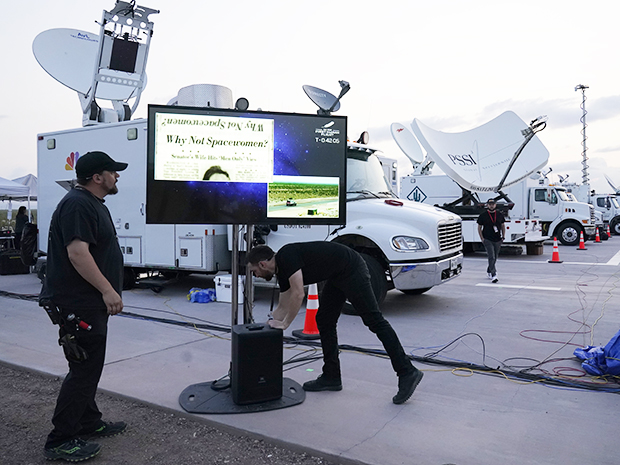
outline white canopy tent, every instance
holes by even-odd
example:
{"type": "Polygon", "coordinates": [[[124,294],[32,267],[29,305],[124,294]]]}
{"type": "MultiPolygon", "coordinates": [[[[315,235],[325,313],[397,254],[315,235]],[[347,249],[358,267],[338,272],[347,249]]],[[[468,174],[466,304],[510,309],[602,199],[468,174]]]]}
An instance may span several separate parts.
{"type": "MultiPolygon", "coordinates": [[[[13,179],[12,181],[28,187],[29,191],[28,196],[31,201],[37,201],[38,186],[38,182],[37,177],[32,174],[28,174],[28,175],[13,179]]],[[[28,198],[24,199],[19,200],[28,200],[28,198]]]]}
{"type": "Polygon", "coordinates": [[[29,187],[19,183],[0,177],[0,200],[28,200],[30,191],[29,187]]]}
{"type": "MultiPolygon", "coordinates": [[[[7,218],[9,221],[12,217],[12,201],[27,201],[28,205],[29,217],[30,215],[31,188],[27,185],[0,177],[0,200],[4,201],[8,200],[7,218]]],[[[36,190],[33,198],[36,200],[36,190]]],[[[36,183],[36,176],[35,181],[36,183]]]]}

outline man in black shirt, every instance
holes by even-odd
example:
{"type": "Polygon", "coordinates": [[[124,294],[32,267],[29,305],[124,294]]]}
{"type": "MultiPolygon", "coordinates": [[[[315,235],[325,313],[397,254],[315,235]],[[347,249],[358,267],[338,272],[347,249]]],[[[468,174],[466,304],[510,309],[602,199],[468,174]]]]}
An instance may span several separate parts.
{"type": "Polygon", "coordinates": [[[488,259],[487,276],[491,279],[494,284],[498,282],[496,266],[496,262],[500,251],[501,245],[505,237],[505,220],[503,214],[496,210],[496,203],[494,199],[489,199],[487,203],[487,211],[483,212],[478,218],[478,232],[487,254],[488,259]]]}
{"type": "Polygon", "coordinates": [[[52,421],[54,428],[48,436],[43,455],[50,460],[82,461],[98,455],[100,448],[98,444],[84,441],[83,438],[110,436],[122,433],[126,427],[125,422],[105,423],[95,401],[95,397],[105,360],[108,316],[120,313],[124,307],[121,297],[123,277],[123,259],[110,213],[104,203],[104,197],[118,193],[116,185],[119,174],[128,164],[115,161],[103,152],[90,152],[78,158],[75,169],[78,183],[59,203],[51,219],[49,235],[46,278],[40,296],[41,302],[51,301],[58,309],[60,316],[60,341],[69,364],[69,372],[61,387],[52,421]]]}
{"type": "Polygon", "coordinates": [[[325,281],[316,316],[316,321],[320,336],[324,362],[322,374],[317,379],[304,383],[303,388],[307,391],[342,390],[340,364],[338,354],[337,324],[343,305],[347,299],[355,308],[368,328],[378,336],[390,358],[394,370],[398,376],[398,392],[393,398],[394,404],[401,404],[409,399],[424,375],[412,365],[391,325],[383,318],[372,290],[369,271],[361,255],[349,247],[334,242],[312,242],[287,244],[275,254],[271,248],[262,245],[254,247],[247,255],[248,266],[255,276],[269,280],[276,274],[280,290],[280,300],[269,323],[272,327],[286,329],[296,317],[305,296],[304,285],[325,281]]]}

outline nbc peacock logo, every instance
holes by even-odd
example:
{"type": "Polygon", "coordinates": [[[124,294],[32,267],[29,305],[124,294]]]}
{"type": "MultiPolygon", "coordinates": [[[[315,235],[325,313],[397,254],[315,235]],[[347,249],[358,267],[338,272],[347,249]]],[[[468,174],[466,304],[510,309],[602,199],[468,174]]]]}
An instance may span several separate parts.
{"type": "Polygon", "coordinates": [[[71,152],[71,153],[66,159],[65,170],[70,171],[75,169],[75,165],[79,157],[79,152],[75,151],[77,152],[71,152]]]}

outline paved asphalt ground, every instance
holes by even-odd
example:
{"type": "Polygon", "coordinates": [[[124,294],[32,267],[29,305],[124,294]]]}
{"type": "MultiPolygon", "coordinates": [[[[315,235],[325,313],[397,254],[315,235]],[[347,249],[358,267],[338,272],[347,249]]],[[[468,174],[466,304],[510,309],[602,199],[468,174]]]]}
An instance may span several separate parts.
{"type": "MultiPolygon", "coordinates": [[[[485,276],[486,259],[482,253],[466,257],[462,276],[421,296],[407,296],[392,290],[381,308],[425,377],[410,401],[399,407],[391,403],[397,383],[387,359],[368,354],[366,349],[380,349],[376,339],[355,316],[342,315],[339,325],[344,388],[341,392],[308,393],[304,402],[296,406],[265,412],[225,415],[188,415],[206,425],[223,428],[338,463],[360,463],[372,465],[422,464],[494,465],[501,464],[618,464],[620,457],[616,444],[620,384],[614,379],[596,379],[586,376],[572,353],[577,346],[605,345],[620,328],[618,296],[620,284],[620,237],[597,244],[588,242],[586,251],[560,246],[561,264],[550,263],[552,247],[546,244],[543,256],[503,256],[498,263],[499,284],[491,284],[485,276]]],[[[123,294],[127,315],[111,318],[107,363],[100,386],[105,392],[185,415],[178,401],[180,393],[190,385],[217,379],[226,374],[231,360],[230,333],[206,327],[231,325],[231,305],[219,302],[206,304],[189,303],[186,296],[191,287],[212,287],[212,277],[191,276],[156,293],[148,289],[136,289],[123,294]],[[171,324],[171,320],[188,325],[171,324]]],[[[35,302],[0,295],[0,361],[61,377],[67,369],[56,343],[55,329],[35,302]]],[[[284,353],[286,376],[300,384],[317,376],[321,366],[315,348],[287,343],[284,353]]],[[[16,294],[36,294],[40,288],[35,275],[0,276],[0,290],[16,294]]],[[[257,287],[254,318],[263,322],[269,309],[271,291],[257,287]]],[[[301,311],[298,319],[286,333],[303,328],[305,313],[301,311]]]]}

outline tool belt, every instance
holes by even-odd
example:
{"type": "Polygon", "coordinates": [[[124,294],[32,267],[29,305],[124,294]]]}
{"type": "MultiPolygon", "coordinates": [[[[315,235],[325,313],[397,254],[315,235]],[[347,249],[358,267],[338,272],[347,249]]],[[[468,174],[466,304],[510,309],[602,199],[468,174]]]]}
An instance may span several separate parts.
{"type": "MultiPolygon", "coordinates": [[[[76,334],[80,327],[81,320],[72,314],[68,318],[64,318],[59,308],[49,299],[41,299],[39,304],[43,307],[54,325],[59,325],[59,338],[58,343],[62,348],[66,358],[69,362],[80,363],[88,359],[88,353],[77,343],[76,334]]],[[[90,330],[90,326],[89,328],[85,330],[90,330]]]]}

